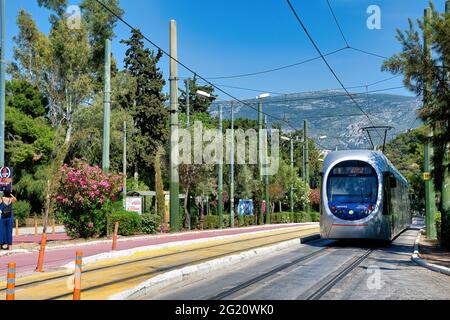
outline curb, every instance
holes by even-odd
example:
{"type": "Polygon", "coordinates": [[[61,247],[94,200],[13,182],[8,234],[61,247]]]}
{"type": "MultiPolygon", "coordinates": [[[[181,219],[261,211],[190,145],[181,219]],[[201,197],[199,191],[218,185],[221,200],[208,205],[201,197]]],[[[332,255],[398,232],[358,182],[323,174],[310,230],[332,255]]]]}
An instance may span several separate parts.
{"type": "MultiPolygon", "coordinates": [[[[90,264],[98,262],[132,255],[136,253],[150,251],[155,250],[168,249],[174,247],[178,247],[185,246],[213,241],[222,240],[244,236],[248,235],[252,235],[271,232],[279,230],[288,230],[300,227],[301,225],[296,225],[294,226],[277,229],[260,230],[252,232],[221,236],[188,240],[178,241],[174,241],[166,243],[146,246],[138,247],[124,250],[116,251],[111,251],[89,256],[83,259],[83,266],[90,264]]],[[[73,270],[75,264],[74,260],[60,267],[63,268],[73,270]]],[[[317,225],[311,225],[311,227],[315,227],[317,225]]]]}
{"type": "Polygon", "coordinates": [[[301,245],[307,242],[318,239],[311,236],[306,237],[290,240],[271,246],[254,249],[237,254],[216,259],[203,263],[186,267],[161,274],[146,281],[133,288],[110,296],[107,300],[122,300],[138,298],[149,294],[153,291],[162,289],[170,285],[192,278],[201,274],[202,275],[232,266],[244,261],[278,251],[294,245],[301,245]]]}
{"type": "Polygon", "coordinates": [[[430,263],[419,257],[419,245],[421,234],[423,230],[423,228],[419,233],[416,239],[414,246],[414,252],[412,255],[411,260],[421,266],[431,270],[437,272],[448,275],[450,276],[450,268],[430,263]]]}

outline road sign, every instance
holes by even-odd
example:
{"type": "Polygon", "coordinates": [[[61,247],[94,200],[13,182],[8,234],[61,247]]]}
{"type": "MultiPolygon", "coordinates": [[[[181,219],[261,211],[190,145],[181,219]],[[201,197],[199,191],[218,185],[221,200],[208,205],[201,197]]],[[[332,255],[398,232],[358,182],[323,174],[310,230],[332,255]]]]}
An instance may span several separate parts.
{"type": "Polygon", "coordinates": [[[140,197],[127,197],[126,200],[126,211],[133,212],[135,212],[139,214],[142,214],[142,198],[140,197]]]}
{"type": "Polygon", "coordinates": [[[425,172],[424,171],[423,176],[424,181],[428,181],[431,180],[431,176],[430,172],[425,172]]]}
{"type": "Polygon", "coordinates": [[[1,168],[0,169],[0,191],[12,191],[13,175],[13,168],[11,167],[3,167],[1,168]]]}

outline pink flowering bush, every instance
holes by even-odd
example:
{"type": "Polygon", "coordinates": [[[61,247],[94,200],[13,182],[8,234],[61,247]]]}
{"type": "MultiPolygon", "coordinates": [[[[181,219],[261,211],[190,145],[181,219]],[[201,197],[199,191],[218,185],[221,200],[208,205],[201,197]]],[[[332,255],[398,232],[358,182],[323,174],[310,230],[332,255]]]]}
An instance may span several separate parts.
{"type": "Polygon", "coordinates": [[[66,164],[60,169],[62,174],[61,183],[57,195],[57,210],[65,226],[69,236],[76,238],[88,238],[100,236],[106,234],[106,215],[111,204],[119,199],[120,194],[122,190],[122,178],[120,175],[108,174],[103,173],[102,169],[97,166],[93,167],[80,160],[75,160],[69,165],[66,164]]]}

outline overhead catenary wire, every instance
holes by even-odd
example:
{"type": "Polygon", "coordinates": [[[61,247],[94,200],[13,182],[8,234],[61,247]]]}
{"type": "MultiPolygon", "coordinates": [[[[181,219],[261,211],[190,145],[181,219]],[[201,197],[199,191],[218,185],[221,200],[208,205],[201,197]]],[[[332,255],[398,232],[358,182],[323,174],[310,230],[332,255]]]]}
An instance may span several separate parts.
{"type": "MultiPolygon", "coordinates": [[[[290,8],[296,19],[305,33],[312,44],[321,57],[321,58],[340,85],[350,98],[355,105],[364,113],[371,124],[375,127],[375,125],[372,120],[367,113],[359,104],[350,93],[326,58],[323,54],[321,50],[318,46],[305,25],[295,9],[292,4],[290,0],[286,0],[290,8]]],[[[378,135],[382,138],[381,134],[377,131],[378,135]]]]}

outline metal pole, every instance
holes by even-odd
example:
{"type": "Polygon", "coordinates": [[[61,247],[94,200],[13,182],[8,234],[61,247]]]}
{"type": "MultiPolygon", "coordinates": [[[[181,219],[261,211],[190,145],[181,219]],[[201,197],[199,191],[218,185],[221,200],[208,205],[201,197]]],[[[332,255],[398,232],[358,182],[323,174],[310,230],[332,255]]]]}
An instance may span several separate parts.
{"type": "Polygon", "coordinates": [[[127,185],[127,137],[127,123],[128,122],[124,121],[123,128],[123,177],[124,181],[123,190],[123,205],[124,209],[126,209],[126,205],[127,185]]]}
{"type": "MultiPolygon", "coordinates": [[[[308,185],[308,187],[310,183],[309,174],[309,153],[308,134],[308,123],[305,119],[304,122],[304,159],[305,177],[305,181],[308,185]]],[[[310,213],[310,206],[309,203],[306,207],[306,211],[310,213]]]]}
{"type": "MultiPolygon", "coordinates": [[[[290,144],[290,158],[292,173],[294,169],[294,145],[293,140],[291,137],[290,144]]],[[[295,212],[294,211],[294,203],[293,196],[294,188],[293,183],[291,183],[290,192],[290,203],[291,213],[295,212]]]]}
{"type": "Polygon", "coordinates": [[[187,124],[187,128],[190,128],[190,79],[186,79],[185,81],[186,93],[186,118],[187,116],[186,122],[187,124]]]}
{"type": "Polygon", "coordinates": [[[234,228],[234,157],[235,159],[234,150],[234,109],[233,102],[231,102],[231,132],[230,153],[230,222],[231,228],[234,228]]]}
{"type": "Polygon", "coordinates": [[[177,59],[177,28],[175,20],[170,20],[170,54],[172,58],[170,60],[170,227],[171,231],[179,231],[179,183],[178,160],[178,82],[178,63],[173,59],[177,59]]]}
{"type": "MultiPolygon", "coordinates": [[[[223,156],[219,161],[217,168],[218,182],[218,205],[217,207],[218,211],[219,225],[219,229],[223,228],[223,156]]],[[[223,119],[222,104],[219,104],[219,134],[223,135],[223,119]]]]}
{"type": "MultiPolygon", "coordinates": [[[[426,213],[426,220],[425,218],[426,225],[427,237],[430,239],[436,239],[435,216],[436,208],[435,197],[434,182],[429,175],[425,180],[425,191],[426,213]]],[[[432,169],[431,160],[433,153],[433,149],[431,139],[433,135],[432,129],[430,127],[425,147],[424,158],[424,170],[427,176],[431,173],[432,169]]],[[[430,83],[426,83],[426,91],[424,95],[423,103],[425,108],[429,103],[429,97],[431,89],[430,83]]],[[[432,48],[431,50],[430,39],[426,38],[426,33],[424,33],[424,49],[428,55],[432,55],[432,48]]],[[[430,8],[426,8],[424,13],[425,17],[425,24],[428,29],[430,21],[432,18],[432,13],[430,8]]]]}
{"type": "Polygon", "coordinates": [[[105,173],[109,173],[110,163],[110,119],[111,115],[110,104],[110,99],[111,83],[110,85],[111,77],[111,40],[107,39],[105,42],[105,49],[104,82],[105,80],[104,89],[104,110],[103,133],[102,160],[102,168],[105,173]]]}
{"type": "MultiPolygon", "coordinates": [[[[450,176],[448,168],[450,159],[449,158],[449,145],[448,145],[445,153],[445,157],[443,162],[444,172],[441,201],[442,203],[442,216],[445,217],[442,221],[448,221],[450,218],[450,176]]],[[[450,13],[450,0],[446,1],[445,11],[447,14],[450,13]]],[[[449,73],[447,73],[446,80],[448,81],[449,77],[449,73]]]]}
{"type": "Polygon", "coordinates": [[[264,155],[266,160],[265,163],[265,184],[264,182],[265,189],[265,193],[266,211],[265,222],[266,224],[270,224],[270,212],[271,206],[270,208],[269,189],[269,179],[268,168],[269,164],[268,159],[268,138],[267,134],[268,126],[267,116],[265,117],[266,131],[266,135],[264,136],[265,140],[265,146],[266,146],[264,155]]]}
{"type": "MultiPolygon", "coordinates": [[[[260,98],[258,105],[258,158],[258,166],[260,178],[260,182],[262,183],[263,181],[262,164],[262,155],[263,155],[262,151],[263,145],[262,147],[263,142],[262,129],[263,116],[262,111],[262,102],[260,98]]],[[[262,224],[263,218],[263,194],[261,191],[261,204],[259,218],[258,220],[259,224],[262,224]]],[[[267,203],[266,206],[267,208],[267,203]]]]}
{"type": "Polygon", "coordinates": [[[5,87],[5,76],[6,72],[5,51],[6,25],[5,18],[6,20],[5,7],[5,0],[0,0],[0,17],[1,21],[0,42],[0,79],[0,167],[4,167],[5,163],[5,94],[6,96],[5,87]]]}

